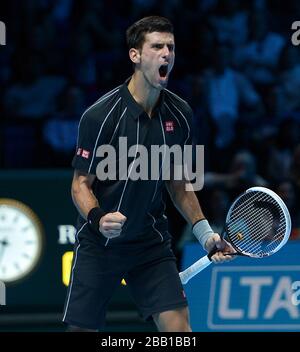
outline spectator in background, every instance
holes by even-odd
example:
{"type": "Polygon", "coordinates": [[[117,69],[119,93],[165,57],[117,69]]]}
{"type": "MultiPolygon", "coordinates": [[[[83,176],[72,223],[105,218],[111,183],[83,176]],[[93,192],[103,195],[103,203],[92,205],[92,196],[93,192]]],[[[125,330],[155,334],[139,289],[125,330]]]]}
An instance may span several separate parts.
{"type": "Polygon", "coordinates": [[[300,210],[299,203],[297,203],[297,196],[295,192],[295,187],[293,183],[292,183],[290,179],[284,179],[278,183],[275,187],[274,190],[282,199],[286,205],[290,213],[292,226],[292,229],[290,238],[293,239],[300,239],[300,210]]]}
{"type": "Polygon", "coordinates": [[[236,50],[234,62],[256,86],[262,86],[274,84],[276,78],[275,74],[278,64],[281,52],[285,44],[285,41],[282,35],[278,33],[271,32],[268,25],[268,14],[264,11],[256,10],[251,14],[250,25],[250,41],[245,45],[239,49],[236,50]]]}
{"type": "Polygon", "coordinates": [[[63,166],[67,165],[71,162],[76,145],[78,122],[84,109],[85,103],[83,91],[77,86],[69,85],[61,97],[60,111],[50,117],[44,125],[43,134],[44,141],[47,147],[47,162],[48,164],[50,159],[53,167],[63,166]]]}
{"type": "Polygon", "coordinates": [[[85,90],[91,94],[96,91],[97,79],[97,75],[96,56],[95,52],[94,43],[91,36],[86,32],[82,32],[73,38],[73,40],[70,58],[70,70],[72,79],[79,85],[83,87],[85,90]]]}
{"type": "Polygon", "coordinates": [[[288,119],[284,120],[279,124],[277,132],[274,139],[273,138],[274,143],[269,145],[269,148],[267,156],[264,167],[266,171],[266,175],[268,179],[272,182],[278,182],[282,179],[289,177],[289,174],[293,157],[293,152],[295,148],[299,142],[300,138],[300,127],[298,122],[291,118],[286,118],[288,119]]]}
{"type": "MultiPolygon", "coordinates": [[[[21,55],[23,59],[29,55],[38,57],[39,60],[43,65],[47,73],[52,72],[59,72],[59,70],[62,66],[61,63],[63,51],[60,45],[62,38],[66,38],[66,31],[62,35],[56,25],[52,14],[54,2],[46,1],[30,1],[28,2],[24,2],[19,6],[22,8],[21,13],[21,20],[20,18],[21,26],[19,36],[20,46],[17,50],[17,55],[21,55]],[[24,49],[27,55],[24,55],[24,49]]],[[[18,64],[22,65],[22,61],[18,64]]]]}
{"type": "Polygon", "coordinates": [[[119,43],[121,37],[113,16],[107,16],[105,5],[103,1],[95,0],[87,0],[83,2],[83,13],[78,14],[79,16],[79,23],[77,23],[75,29],[79,33],[87,33],[97,45],[102,50],[113,50],[119,43]]]}
{"type": "Polygon", "coordinates": [[[36,56],[27,56],[24,52],[25,61],[23,56],[18,59],[22,62],[17,63],[16,68],[19,72],[18,77],[18,81],[10,85],[7,90],[3,101],[6,114],[11,117],[37,119],[44,118],[50,114],[55,112],[56,101],[66,84],[66,80],[64,77],[53,75],[47,75],[42,64],[36,56]]]}
{"type": "Polygon", "coordinates": [[[210,196],[209,194],[208,199],[208,209],[207,209],[210,219],[213,230],[221,234],[224,228],[225,221],[227,212],[229,208],[230,204],[230,199],[228,194],[223,187],[216,187],[211,190],[210,196]]]}
{"type": "Polygon", "coordinates": [[[212,16],[210,22],[214,29],[219,43],[236,47],[241,45],[245,43],[248,35],[248,13],[241,8],[241,2],[238,0],[218,0],[218,13],[214,16],[212,16]]]}
{"type": "Polygon", "coordinates": [[[275,106],[275,111],[277,115],[282,118],[284,115],[289,114],[295,112],[300,122],[300,94],[299,96],[300,88],[300,62],[299,48],[295,47],[291,45],[287,45],[283,51],[281,56],[280,65],[280,71],[278,79],[278,83],[274,91],[274,98],[273,102],[275,106]]]}
{"type": "Polygon", "coordinates": [[[212,57],[212,53],[214,52],[215,48],[216,35],[212,27],[207,20],[203,19],[203,20],[199,25],[197,22],[196,28],[193,35],[192,42],[196,39],[196,43],[193,43],[193,49],[197,56],[194,58],[195,64],[194,70],[186,73],[192,77],[197,77],[195,74],[195,70],[200,72],[206,69],[211,65],[212,57]]]}
{"type": "Polygon", "coordinates": [[[211,172],[207,172],[205,175],[205,186],[212,188],[217,186],[225,188],[234,197],[244,191],[248,188],[254,186],[268,186],[267,181],[257,174],[256,167],[256,159],[250,152],[246,151],[239,151],[234,157],[230,164],[228,168],[229,172],[223,174],[219,173],[211,172]]]}
{"type": "Polygon", "coordinates": [[[201,90],[204,97],[202,101],[207,103],[207,110],[212,120],[216,127],[216,131],[215,144],[218,149],[224,149],[229,148],[235,137],[235,129],[237,120],[243,118],[248,124],[253,115],[256,119],[260,113],[262,108],[260,98],[247,78],[243,75],[231,67],[231,56],[229,46],[221,46],[217,46],[213,54],[213,67],[204,72],[201,84],[201,90]],[[248,115],[246,120],[246,111],[252,112],[252,116],[248,115]]]}

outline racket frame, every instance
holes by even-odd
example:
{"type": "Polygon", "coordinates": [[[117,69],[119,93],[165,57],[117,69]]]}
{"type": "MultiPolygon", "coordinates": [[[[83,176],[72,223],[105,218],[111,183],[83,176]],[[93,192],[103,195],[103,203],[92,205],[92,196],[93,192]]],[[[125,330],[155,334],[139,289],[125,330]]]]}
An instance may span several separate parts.
{"type": "MultiPolygon", "coordinates": [[[[257,256],[250,253],[243,252],[239,249],[231,242],[228,236],[228,241],[224,238],[227,234],[227,224],[228,224],[231,212],[237,201],[246,193],[253,192],[257,191],[265,193],[274,198],[281,208],[283,212],[286,224],[286,228],[283,240],[280,243],[274,250],[264,256],[264,257],[272,255],[285,245],[286,242],[288,241],[291,230],[291,220],[289,212],[287,207],[283,201],[276,193],[269,189],[264,187],[256,186],[248,189],[234,200],[227,213],[225,224],[225,227],[220,236],[225,241],[229,243],[236,251],[235,253],[225,253],[225,255],[238,255],[251,257],[258,258],[263,258],[263,256],[257,256]]],[[[189,267],[183,271],[179,273],[182,283],[185,284],[194,276],[201,271],[211,264],[211,257],[220,250],[215,246],[207,255],[201,258],[189,267]]]]}

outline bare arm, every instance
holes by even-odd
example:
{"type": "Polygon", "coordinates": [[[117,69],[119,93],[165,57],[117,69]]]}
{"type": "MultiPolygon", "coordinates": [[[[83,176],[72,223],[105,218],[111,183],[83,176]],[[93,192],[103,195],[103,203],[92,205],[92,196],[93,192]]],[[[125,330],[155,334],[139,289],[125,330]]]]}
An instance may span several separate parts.
{"type": "Polygon", "coordinates": [[[198,200],[194,192],[190,191],[186,191],[185,189],[187,182],[183,180],[172,180],[165,183],[169,194],[174,204],[179,211],[188,223],[193,224],[198,221],[205,218],[201,208],[198,200]]]}
{"type": "Polygon", "coordinates": [[[78,170],[75,170],[73,178],[71,192],[73,201],[77,209],[83,218],[87,219],[87,215],[92,208],[100,206],[92,190],[92,185],[96,177],[95,175],[90,175],[82,172],[78,170]]]}
{"type": "Polygon", "coordinates": [[[166,187],[175,206],[189,223],[193,224],[197,223],[193,230],[194,235],[208,252],[216,246],[220,250],[210,258],[216,263],[232,260],[232,256],[222,254],[233,252],[233,249],[225,241],[220,238],[219,234],[214,234],[209,225],[206,225],[204,221],[199,221],[205,219],[203,212],[196,196],[193,191],[186,191],[186,187],[187,181],[183,180],[178,181],[173,180],[166,182],[166,187]]]}
{"type": "MultiPolygon", "coordinates": [[[[72,183],[71,192],[73,201],[76,207],[83,218],[87,219],[89,211],[95,207],[99,207],[99,203],[92,190],[92,185],[96,177],[96,176],[84,173],[78,170],[75,170],[72,183]]],[[[121,233],[122,227],[127,218],[119,212],[114,212],[112,213],[108,213],[99,219],[99,230],[105,237],[110,238],[118,237],[121,233]]]]}

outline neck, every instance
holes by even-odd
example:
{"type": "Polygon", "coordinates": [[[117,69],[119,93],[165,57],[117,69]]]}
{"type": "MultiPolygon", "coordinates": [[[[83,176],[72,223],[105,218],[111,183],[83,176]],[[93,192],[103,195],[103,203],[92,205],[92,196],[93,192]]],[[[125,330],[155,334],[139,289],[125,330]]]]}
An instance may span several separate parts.
{"type": "Polygon", "coordinates": [[[141,73],[135,72],[132,77],[128,85],[128,89],[131,94],[137,103],[141,105],[150,118],[151,118],[153,110],[159,99],[160,94],[160,90],[156,89],[152,86],[142,77],[141,78],[141,73]]]}

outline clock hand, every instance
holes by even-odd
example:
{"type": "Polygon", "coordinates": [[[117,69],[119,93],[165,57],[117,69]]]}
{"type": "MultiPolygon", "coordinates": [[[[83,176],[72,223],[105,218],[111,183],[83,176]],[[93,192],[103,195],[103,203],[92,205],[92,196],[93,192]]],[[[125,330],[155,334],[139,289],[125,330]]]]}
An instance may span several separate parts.
{"type": "Polygon", "coordinates": [[[2,239],[0,242],[1,247],[0,248],[0,263],[1,263],[4,253],[5,249],[9,243],[7,240],[8,239],[2,239]]]}

